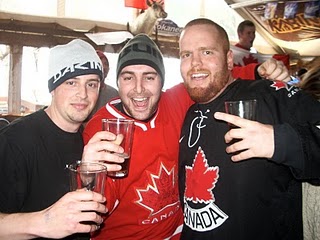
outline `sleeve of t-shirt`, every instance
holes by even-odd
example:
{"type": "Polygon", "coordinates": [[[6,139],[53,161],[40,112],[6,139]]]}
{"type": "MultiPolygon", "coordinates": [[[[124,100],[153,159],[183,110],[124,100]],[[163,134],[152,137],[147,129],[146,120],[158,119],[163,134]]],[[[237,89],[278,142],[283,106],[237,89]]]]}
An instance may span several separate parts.
{"type": "Polygon", "coordinates": [[[8,141],[5,135],[0,134],[0,180],[1,184],[0,191],[0,212],[5,213],[14,213],[20,210],[25,198],[27,194],[27,182],[28,184],[27,176],[24,170],[27,167],[22,165],[27,162],[22,158],[24,158],[17,147],[13,144],[8,141]]]}
{"type": "Polygon", "coordinates": [[[290,167],[294,175],[297,179],[310,180],[320,180],[320,108],[320,103],[314,98],[300,90],[291,86],[288,85],[280,91],[274,91],[270,97],[276,97],[278,101],[278,113],[282,121],[286,123],[274,126],[275,145],[275,153],[272,160],[276,162],[290,167]]]}

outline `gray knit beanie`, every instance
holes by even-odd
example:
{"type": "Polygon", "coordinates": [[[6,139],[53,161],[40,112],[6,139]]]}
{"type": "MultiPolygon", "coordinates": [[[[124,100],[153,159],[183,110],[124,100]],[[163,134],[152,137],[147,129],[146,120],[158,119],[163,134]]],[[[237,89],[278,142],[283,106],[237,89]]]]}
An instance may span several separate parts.
{"type": "Polygon", "coordinates": [[[68,43],[68,44],[56,46],[50,49],[49,58],[49,70],[48,68],[49,76],[48,87],[50,92],[67,80],[79,76],[89,74],[95,74],[99,75],[101,81],[103,77],[103,70],[101,61],[94,48],[88,43],[80,39],[75,39],[68,43]]]}
{"type": "Polygon", "coordinates": [[[163,86],[165,78],[165,71],[162,54],[157,46],[154,41],[150,39],[147,35],[143,34],[139,34],[130,40],[123,48],[119,54],[116,71],[117,75],[117,80],[120,73],[123,68],[130,65],[147,65],[155,69],[160,76],[161,77],[162,85],[163,86]]]}

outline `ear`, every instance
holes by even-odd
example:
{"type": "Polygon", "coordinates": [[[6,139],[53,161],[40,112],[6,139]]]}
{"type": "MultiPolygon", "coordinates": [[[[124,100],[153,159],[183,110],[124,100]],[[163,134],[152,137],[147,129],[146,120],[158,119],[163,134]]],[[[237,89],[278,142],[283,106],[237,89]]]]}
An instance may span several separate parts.
{"type": "Polygon", "coordinates": [[[226,61],[227,59],[228,70],[232,70],[233,68],[234,63],[233,60],[233,54],[232,50],[229,50],[227,53],[227,57],[226,61]]]}

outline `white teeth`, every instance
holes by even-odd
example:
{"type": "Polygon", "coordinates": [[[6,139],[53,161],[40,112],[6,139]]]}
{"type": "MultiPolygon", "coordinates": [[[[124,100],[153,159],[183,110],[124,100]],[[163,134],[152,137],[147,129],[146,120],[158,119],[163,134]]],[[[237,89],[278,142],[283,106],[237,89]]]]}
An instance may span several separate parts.
{"type": "Polygon", "coordinates": [[[208,76],[208,74],[200,73],[195,73],[197,74],[192,74],[192,78],[199,78],[208,76]]]}
{"type": "Polygon", "coordinates": [[[147,100],[147,98],[133,98],[134,101],[143,101],[147,100]]]}

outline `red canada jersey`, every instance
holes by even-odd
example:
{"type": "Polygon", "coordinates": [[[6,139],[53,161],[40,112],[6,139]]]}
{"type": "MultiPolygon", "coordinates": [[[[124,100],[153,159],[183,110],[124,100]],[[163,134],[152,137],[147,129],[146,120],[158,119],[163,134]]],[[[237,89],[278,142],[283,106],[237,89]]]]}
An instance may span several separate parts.
{"type": "MultiPolygon", "coordinates": [[[[135,126],[133,143],[130,164],[129,174],[126,178],[118,179],[108,178],[108,183],[106,187],[106,191],[107,205],[110,213],[104,223],[104,226],[94,239],[164,239],[173,236],[175,232],[180,232],[179,228],[183,222],[183,217],[179,200],[178,191],[178,177],[177,172],[179,141],[180,132],[186,111],[193,102],[191,100],[182,84],[180,84],[175,87],[162,93],[156,114],[147,122],[135,120],[135,126]]],[[[121,103],[121,99],[116,99],[107,104],[97,112],[87,125],[84,131],[84,140],[86,144],[89,140],[97,131],[101,131],[102,125],[101,120],[104,118],[129,118],[125,114],[121,113],[114,105],[121,103]]]]}

